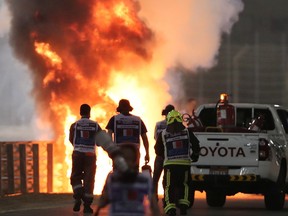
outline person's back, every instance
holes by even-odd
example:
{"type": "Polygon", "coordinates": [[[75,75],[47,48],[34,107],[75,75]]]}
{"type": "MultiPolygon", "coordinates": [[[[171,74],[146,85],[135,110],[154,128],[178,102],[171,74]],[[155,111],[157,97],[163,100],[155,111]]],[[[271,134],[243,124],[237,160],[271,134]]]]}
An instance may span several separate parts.
{"type": "Polygon", "coordinates": [[[71,135],[71,143],[73,143],[74,147],[74,151],[95,153],[95,137],[97,132],[101,130],[100,126],[97,122],[84,117],[80,119],[73,124],[71,128],[75,130],[70,133],[71,135]]]}
{"type": "Polygon", "coordinates": [[[164,130],[164,128],[165,130],[167,126],[167,122],[166,120],[167,114],[171,111],[175,109],[175,107],[173,105],[169,104],[162,110],[162,116],[165,116],[165,119],[162,120],[157,122],[156,123],[154,131],[154,139],[157,140],[158,135],[159,137],[160,132],[164,130]]]}
{"type": "Polygon", "coordinates": [[[129,114],[125,115],[121,113],[115,116],[114,127],[114,132],[115,130],[114,137],[114,142],[118,145],[125,144],[129,143],[130,144],[140,145],[140,139],[141,125],[141,121],[140,117],[133,115],[129,114]]]}
{"type": "Polygon", "coordinates": [[[127,144],[131,144],[135,145],[138,149],[138,158],[137,162],[139,167],[140,153],[140,136],[142,139],[143,143],[146,153],[145,158],[145,162],[149,162],[150,158],[149,153],[149,143],[147,135],[147,129],[144,123],[140,117],[130,114],[133,109],[130,104],[129,100],[125,99],[121,99],[118,106],[116,110],[119,114],[115,115],[111,117],[106,127],[111,137],[114,138],[114,141],[119,147],[124,146],[127,144]]]}
{"type": "Polygon", "coordinates": [[[144,201],[145,197],[150,196],[152,191],[152,186],[151,177],[143,173],[139,173],[133,182],[126,182],[122,181],[118,174],[114,172],[109,175],[107,180],[108,190],[109,197],[111,197],[110,216],[144,216],[147,209],[144,205],[144,201]]]}
{"type": "Polygon", "coordinates": [[[166,130],[167,124],[166,119],[163,119],[163,120],[156,122],[154,133],[154,139],[157,140],[158,135],[159,137],[160,132],[164,130],[165,128],[166,130]]]}
{"type": "Polygon", "coordinates": [[[127,144],[121,150],[126,161],[130,169],[135,174],[128,178],[123,178],[116,170],[108,174],[104,188],[101,195],[100,202],[99,206],[102,207],[110,203],[109,216],[143,216],[147,213],[147,209],[145,205],[145,199],[148,199],[152,213],[152,215],[159,215],[159,211],[156,199],[152,192],[152,181],[151,176],[143,173],[139,173],[138,170],[137,165],[135,165],[135,160],[137,160],[137,149],[132,145],[127,144]]]}

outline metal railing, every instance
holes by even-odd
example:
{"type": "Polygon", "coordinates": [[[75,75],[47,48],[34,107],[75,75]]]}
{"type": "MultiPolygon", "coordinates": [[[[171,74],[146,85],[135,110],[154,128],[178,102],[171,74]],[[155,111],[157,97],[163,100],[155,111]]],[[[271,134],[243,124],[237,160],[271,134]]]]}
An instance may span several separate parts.
{"type": "Polygon", "coordinates": [[[19,193],[26,193],[53,192],[53,144],[48,142],[38,142],[27,141],[23,142],[0,142],[0,195],[12,194],[19,193]]]}

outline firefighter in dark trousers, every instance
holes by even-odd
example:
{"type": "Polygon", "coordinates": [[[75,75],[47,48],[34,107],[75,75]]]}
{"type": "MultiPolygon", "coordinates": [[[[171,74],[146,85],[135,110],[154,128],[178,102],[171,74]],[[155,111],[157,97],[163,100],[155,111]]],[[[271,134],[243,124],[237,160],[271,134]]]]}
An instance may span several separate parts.
{"type": "Polygon", "coordinates": [[[190,129],[185,127],[182,122],[182,115],[178,111],[172,110],[167,114],[167,127],[158,136],[155,146],[155,154],[164,158],[164,175],[163,179],[164,193],[164,212],[170,216],[176,215],[176,207],[179,207],[181,215],[187,215],[187,210],[190,205],[190,199],[189,192],[190,194],[191,175],[190,170],[191,162],[194,162],[198,160],[200,151],[199,141],[190,129]]]}
{"type": "Polygon", "coordinates": [[[101,128],[96,121],[90,120],[90,113],[91,107],[87,104],[81,104],[80,111],[81,119],[72,124],[70,128],[69,139],[73,145],[74,149],[72,155],[72,170],[70,178],[70,182],[73,190],[73,196],[75,200],[73,211],[79,211],[81,204],[81,199],[84,203],[84,213],[93,213],[92,207],[90,207],[93,201],[93,196],[94,184],[96,169],[96,162],[95,145],[101,146],[104,149],[117,165],[118,170],[123,173],[128,171],[128,167],[124,159],[121,155],[120,149],[114,145],[109,135],[104,131],[101,128]]]}
{"type": "Polygon", "coordinates": [[[125,99],[121,99],[118,106],[116,111],[120,113],[111,117],[106,127],[106,128],[111,136],[114,135],[113,138],[114,142],[120,147],[127,144],[134,144],[138,149],[138,158],[137,162],[139,167],[140,153],[140,136],[142,139],[143,143],[146,153],[145,158],[145,162],[148,163],[150,159],[149,152],[149,144],[147,136],[147,129],[144,123],[140,117],[130,114],[133,109],[130,104],[129,100],[125,99]]]}
{"type": "MultiPolygon", "coordinates": [[[[163,168],[163,161],[164,161],[163,157],[156,155],[154,163],[153,182],[154,193],[156,194],[157,200],[158,198],[158,184],[163,168]]],[[[154,137],[155,141],[156,141],[161,131],[163,131],[165,128],[166,130],[167,122],[166,123],[167,114],[171,111],[175,109],[175,108],[173,105],[169,104],[162,111],[162,116],[165,116],[165,119],[156,123],[154,133],[154,137]]]]}

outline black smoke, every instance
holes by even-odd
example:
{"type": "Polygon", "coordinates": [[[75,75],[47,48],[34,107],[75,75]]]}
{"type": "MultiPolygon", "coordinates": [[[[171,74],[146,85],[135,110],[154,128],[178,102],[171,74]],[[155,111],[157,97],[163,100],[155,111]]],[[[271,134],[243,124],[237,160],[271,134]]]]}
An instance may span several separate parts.
{"type": "MultiPolygon", "coordinates": [[[[152,55],[147,46],[153,39],[153,34],[143,21],[136,19],[136,24],[140,26],[140,32],[129,28],[119,17],[114,20],[111,20],[108,27],[104,29],[100,25],[106,21],[106,18],[101,16],[101,12],[98,13],[97,8],[105,8],[110,13],[113,7],[118,1],[112,0],[99,1],[71,0],[6,0],[12,15],[10,35],[10,43],[13,49],[15,56],[24,63],[29,66],[33,82],[32,94],[36,102],[37,109],[39,113],[53,123],[53,127],[57,134],[61,134],[63,128],[58,124],[59,114],[50,107],[52,101],[67,103],[76,115],[78,114],[79,105],[84,102],[92,104],[102,103],[106,101],[111,102],[102,92],[108,84],[110,71],[116,69],[122,69],[126,63],[124,53],[131,53],[144,61],[149,60],[152,55]],[[63,61],[61,70],[57,69],[55,80],[51,81],[47,85],[43,85],[43,81],[51,69],[40,55],[35,52],[34,41],[51,44],[51,49],[59,55],[63,61]],[[80,81],[79,77],[85,78],[85,83],[80,81]]],[[[122,1],[135,11],[133,15],[137,18],[137,14],[140,8],[133,0],[122,1]]]]}

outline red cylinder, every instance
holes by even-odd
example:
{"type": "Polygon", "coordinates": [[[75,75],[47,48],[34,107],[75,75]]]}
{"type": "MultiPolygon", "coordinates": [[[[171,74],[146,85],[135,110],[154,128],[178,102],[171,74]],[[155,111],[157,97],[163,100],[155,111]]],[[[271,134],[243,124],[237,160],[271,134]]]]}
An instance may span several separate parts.
{"type": "Polygon", "coordinates": [[[236,127],[235,126],[235,111],[234,106],[231,105],[226,102],[222,103],[224,104],[219,104],[217,108],[217,127],[226,128],[236,127]]]}

